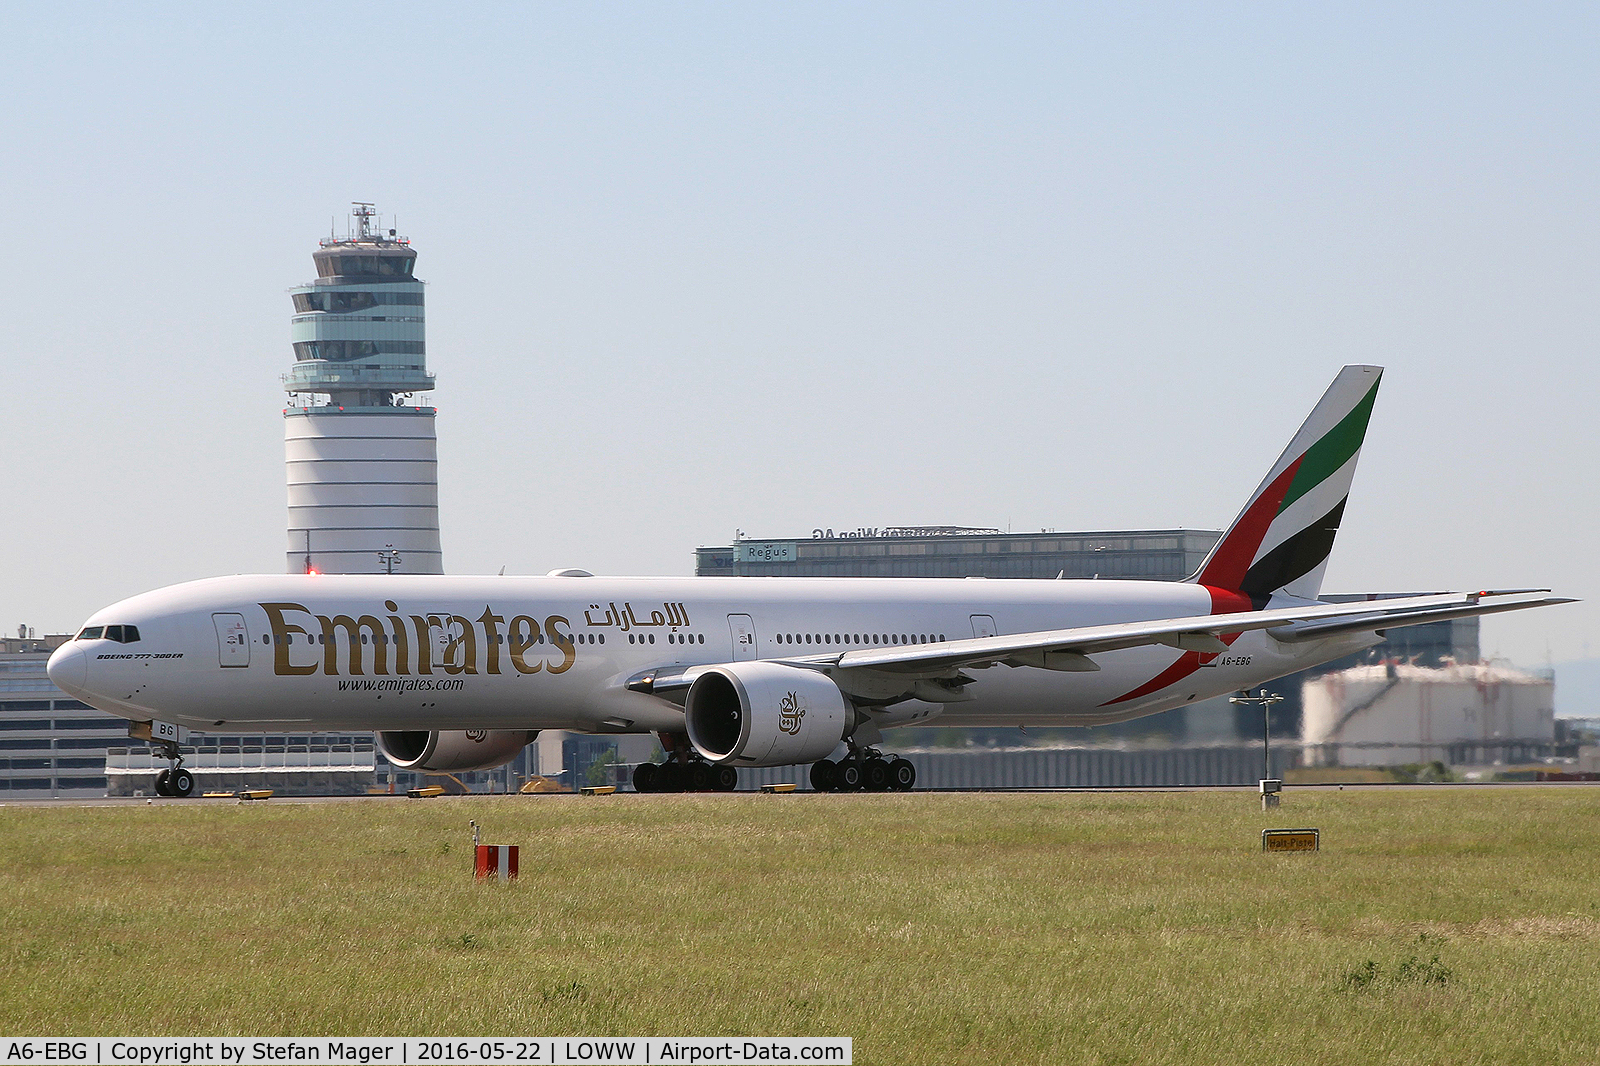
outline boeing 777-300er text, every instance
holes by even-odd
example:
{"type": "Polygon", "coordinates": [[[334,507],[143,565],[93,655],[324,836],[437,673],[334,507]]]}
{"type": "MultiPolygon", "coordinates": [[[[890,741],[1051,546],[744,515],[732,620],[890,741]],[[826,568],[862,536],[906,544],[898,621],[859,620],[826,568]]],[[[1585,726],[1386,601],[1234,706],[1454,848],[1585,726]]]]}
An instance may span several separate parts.
{"type": "Polygon", "coordinates": [[[1251,687],[1379,643],[1395,627],[1563,602],[1539,589],[1432,595],[1335,604],[1317,600],[1379,384],[1381,367],[1344,367],[1197,573],[1185,581],[795,578],[605,578],[568,571],[545,577],[261,575],[201,579],[125,599],[96,613],[49,661],[49,677],[65,692],[133,722],[129,733],[155,743],[172,765],[156,783],[163,794],[189,795],[195,778],[181,763],[184,730],[285,731],[373,730],[391,763],[426,773],[504,766],[543,729],[659,735],[668,759],[639,766],[633,781],[640,791],[734,788],[739,768],[809,763],[817,789],[908,789],[916,778],[912,763],[880,753],[881,731],[894,726],[1092,725],[1126,720],[1251,687]]]}

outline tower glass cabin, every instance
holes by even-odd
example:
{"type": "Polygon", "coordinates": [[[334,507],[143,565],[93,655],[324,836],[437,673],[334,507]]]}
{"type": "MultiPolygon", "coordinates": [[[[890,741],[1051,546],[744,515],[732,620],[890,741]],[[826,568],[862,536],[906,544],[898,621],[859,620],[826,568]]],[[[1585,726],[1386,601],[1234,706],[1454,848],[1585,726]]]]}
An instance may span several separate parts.
{"type": "Polygon", "coordinates": [[[344,238],[327,238],[313,255],[317,279],[290,290],[294,305],[291,334],[295,363],[283,380],[290,401],[285,413],[288,496],[287,571],[293,573],[442,573],[438,518],[435,408],[420,404],[418,396],[436,387],[425,361],[424,284],[414,276],[416,253],[392,228],[385,235],[370,204],[356,204],[353,231],[344,238]]]}

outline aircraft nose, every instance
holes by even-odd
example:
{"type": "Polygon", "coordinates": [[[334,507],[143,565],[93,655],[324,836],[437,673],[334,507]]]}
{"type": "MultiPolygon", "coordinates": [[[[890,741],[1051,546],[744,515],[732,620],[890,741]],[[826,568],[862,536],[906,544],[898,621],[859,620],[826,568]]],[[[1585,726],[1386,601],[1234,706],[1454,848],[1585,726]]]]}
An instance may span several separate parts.
{"type": "Polygon", "coordinates": [[[51,656],[47,664],[47,672],[53,684],[63,691],[75,697],[81,695],[86,688],[87,656],[81,641],[74,640],[58,648],[51,656]]]}

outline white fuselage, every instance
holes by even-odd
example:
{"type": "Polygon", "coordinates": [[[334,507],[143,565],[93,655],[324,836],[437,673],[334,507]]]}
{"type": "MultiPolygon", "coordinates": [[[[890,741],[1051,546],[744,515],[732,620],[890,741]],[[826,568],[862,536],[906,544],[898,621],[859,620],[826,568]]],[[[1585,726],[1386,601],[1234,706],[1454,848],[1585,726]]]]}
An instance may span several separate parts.
{"type": "MultiPolygon", "coordinates": [[[[137,626],[139,640],[76,639],[57,652],[50,672],[60,685],[98,708],[135,720],[161,720],[204,731],[568,729],[593,732],[682,731],[683,711],[671,702],[624,686],[642,672],[756,659],[805,659],[859,649],[1219,613],[1207,588],[1183,582],[1028,580],[371,576],[265,575],[207,579],[131,597],[94,614],[86,626],[137,626]]],[[[941,725],[1088,725],[1137,717],[1252,686],[1377,642],[1372,632],[1292,645],[1249,631],[1216,656],[1150,645],[1097,655],[1098,672],[1068,672],[1001,665],[970,671],[972,700],[947,704],[905,700],[884,710],[883,726],[931,720],[941,725]]]]}

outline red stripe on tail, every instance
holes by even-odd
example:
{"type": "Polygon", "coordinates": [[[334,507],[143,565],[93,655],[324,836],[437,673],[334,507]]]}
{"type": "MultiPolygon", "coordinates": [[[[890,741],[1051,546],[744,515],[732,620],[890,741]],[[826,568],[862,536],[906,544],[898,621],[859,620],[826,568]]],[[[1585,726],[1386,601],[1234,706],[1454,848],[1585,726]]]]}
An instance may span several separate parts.
{"type": "Polygon", "coordinates": [[[1258,551],[1267,531],[1278,514],[1286,494],[1303,459],[1303,454],[1287,467],[1250,505],[1224,537],[1197,579],[1200,584],[1233,590],[1239,589],[1248,570],[1258,551]]]}

